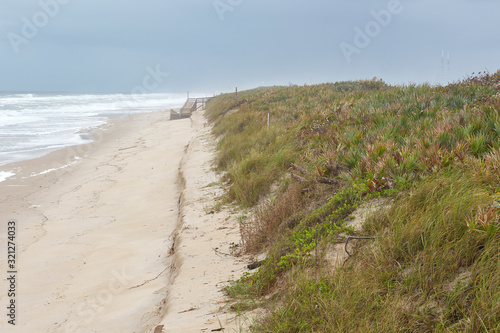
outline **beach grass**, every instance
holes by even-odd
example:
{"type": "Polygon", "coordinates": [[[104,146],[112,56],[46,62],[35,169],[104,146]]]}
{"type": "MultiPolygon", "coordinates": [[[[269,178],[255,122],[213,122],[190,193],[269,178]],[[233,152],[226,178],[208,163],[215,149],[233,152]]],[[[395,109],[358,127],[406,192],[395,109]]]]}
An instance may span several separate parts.
{"type": "Polygon", "coordinates": [[[269,312],[252,326],[254,332],[329,332],[334,331],[407,332],[500,332],[500,248],[499,244],[500,184],[500,71],[494,74],[483,73],[446,86],[416,85],[390,86],[378,79],[317,85],[261,88],[238,93],[218,96],[208,103],[207,115],[213,124],[218,140],[217,169],[223,173],[227,189],[225,200],[233,202],[250,211],[241,221],[242,241],[247,253],[268,253],[260,268],[245,275],[227,288],[237,308],[262,306],[269,312]],[[342,244],[348,235],[370,237],[365,241],[356,241],[349,260],[342,265],[332,265],[326,258],[333,244],[342,244]],[[360,206],[381,198],[392,203],[371,214],[361,229],[356,230],[347,223],[360,206]]]}

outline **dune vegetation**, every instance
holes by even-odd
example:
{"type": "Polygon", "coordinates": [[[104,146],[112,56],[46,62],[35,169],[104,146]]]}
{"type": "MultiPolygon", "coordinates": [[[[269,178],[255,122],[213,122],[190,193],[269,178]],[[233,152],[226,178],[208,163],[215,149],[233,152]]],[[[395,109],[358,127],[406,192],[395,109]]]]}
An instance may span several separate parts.
{"type": "Polygon", "coordinates": [[[255,264],[256,268],[227,287],[233,310],[243,312],[262,307],[264,313],[250,327],[255,332],[500,332],[500,71],[494,74],[481,73],[448,86],[415,85],[391,86],[377,79],[316,85],[260,88],[242,92],[217,96],[208,103],[206,115],[213,124],[213,132],[218,139],[216,166],[222,173],[227,190],[222,203],[237,205],[241,210],[242,251],[266,258],[255,264]],[[361,239],[352,239],[348,259],[337,262],[328,259],[334,249],[342,248],[348,236],[366,237],[361,239]],[[368,203],[375,207],[359,229],[349,224],[360,208],[368,203]]]}

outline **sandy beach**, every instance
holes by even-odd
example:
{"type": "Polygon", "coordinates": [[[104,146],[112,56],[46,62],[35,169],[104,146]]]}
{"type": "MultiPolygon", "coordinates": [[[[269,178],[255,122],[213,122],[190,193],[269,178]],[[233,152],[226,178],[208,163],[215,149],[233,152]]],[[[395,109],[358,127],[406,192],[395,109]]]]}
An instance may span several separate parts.
{"type": "MultiPolygon", "coordinates": [[[[5,319],[0,322],[0,332],[205,332],[223,327],[227,333],[234,331],[241,325],[224,307],[224,296],[221,290],[227,280],[241,276],[246,261],[227,255],[239,241],[239,229],[235,218],[227,211],[212,213],[210,207],[221,190],[217,183],[218,177],[211,169],[210,163],[214,152],[214,146],[209,127],[200,110],[189,119],[170,121],[168,113],[160,112],[136,115],[114,119],[94,133],[94,143],[60,150],[37,159],[0,167],[0,171],[14,171],[16,175],[0,183],[0,216],[2,220],[0,235],[0,261],[3,274],[7,275],[7,221],[16,221],[16,325],[12,327],[5,319]]],[[[5,310],[11,298],[7,296],[8,280],[2,278],[0,303],[5,310]]]]}

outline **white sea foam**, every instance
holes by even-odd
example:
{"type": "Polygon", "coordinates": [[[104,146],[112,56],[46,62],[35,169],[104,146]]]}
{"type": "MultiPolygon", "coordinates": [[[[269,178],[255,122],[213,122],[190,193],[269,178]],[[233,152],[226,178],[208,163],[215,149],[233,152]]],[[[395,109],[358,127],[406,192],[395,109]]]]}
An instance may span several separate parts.
{"type": "Polygon", "coordinates": [[[0,93],[0,165],[40,156],[53,150],[68,146],[89,143],[87,132],[92,128],[104,124],[106,120],[111,117],[130,114],[166,110],[179,107],[185,102],[184,94],[146,94],[142,95],[110,94],[46,94],[24,93],[0,93]]]}
{"type": "Polygon", "coordinates": [[[12,172],[8,172],[0,171],[0,182],[2,182],[11,177],[15,175],[16,174],[12,172]]]}
{"type": "Polygon", "coordinates": [[[58,170],[63,169],[73,164],[74,163],[70,163],[63,166],[57,168],[53,168],[45,170],[39,173],[33,174],[29,177],[35,177],[41,175],[47,174],[53,171],[54,171],[58,170]]]}

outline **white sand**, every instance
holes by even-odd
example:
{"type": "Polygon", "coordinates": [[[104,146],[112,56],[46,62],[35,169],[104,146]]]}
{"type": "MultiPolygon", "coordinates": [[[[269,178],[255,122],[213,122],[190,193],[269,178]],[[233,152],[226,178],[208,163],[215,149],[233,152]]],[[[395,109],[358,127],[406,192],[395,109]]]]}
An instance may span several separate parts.
{"type": "MultiPolygon", "coordinates": [[[[241,276],[245,264],[242,260],[220,253],[228,253],[232,242],[239,243],[239,232],[236,220],[227,213],[207,214],[206,209],[212,204],[219,187],[207,186],[218,178],[209,168],[214,148],[209,135],[210,130],[201,113],[195,113],[191,119],[168,121],[170,115],[160,112],[114,120],[109,129],[97,133],[95,144],[65,149],[35,160],[0,167],[0,172],[15,171],[16,175],[0,183],[0,262],[1,274],[6,274],[7,221],[14,219],[17,223],[17,267],[16,328],[8,324],[6,314],[0,322],[0,332],[153,332],[159,323],[164,325],[163,332],[208,332],[223,325],[228,333],[238,326],[222,308],[224,298],[220,289],[229,278],[241,276]]],[[[5,309],[9,302],[7,281],[3,278],[0,287],[0,306],[5,309]]]]}
{"type": "Polygon", "coordinates": [[[185,182],[185,189],[182,194],[181,217],[182,226],[176,239],[175,248],[175,262],[178,263],[179,270],[173,283],[169,301],[169,311],[161,323],[164,327],[164,332],[209,332],[213,329],[224,328],[224,332],[238,332],[244,323],[226,310],[225,299],[221,291],[229,279],[237,279],[243,274],[247,261],[230,256],[235,245],[240,243],[239,226],[235,217],[227,210],[209,213],[221,188],[214,185],[218,180],[217,175],[211,170],[210,165],[214,151],[213,138],[210,134],[210,128],[201,114],[194,114],[192,118],[194,126],[197,130],[190,143],[181,168],[185,182]]]}

